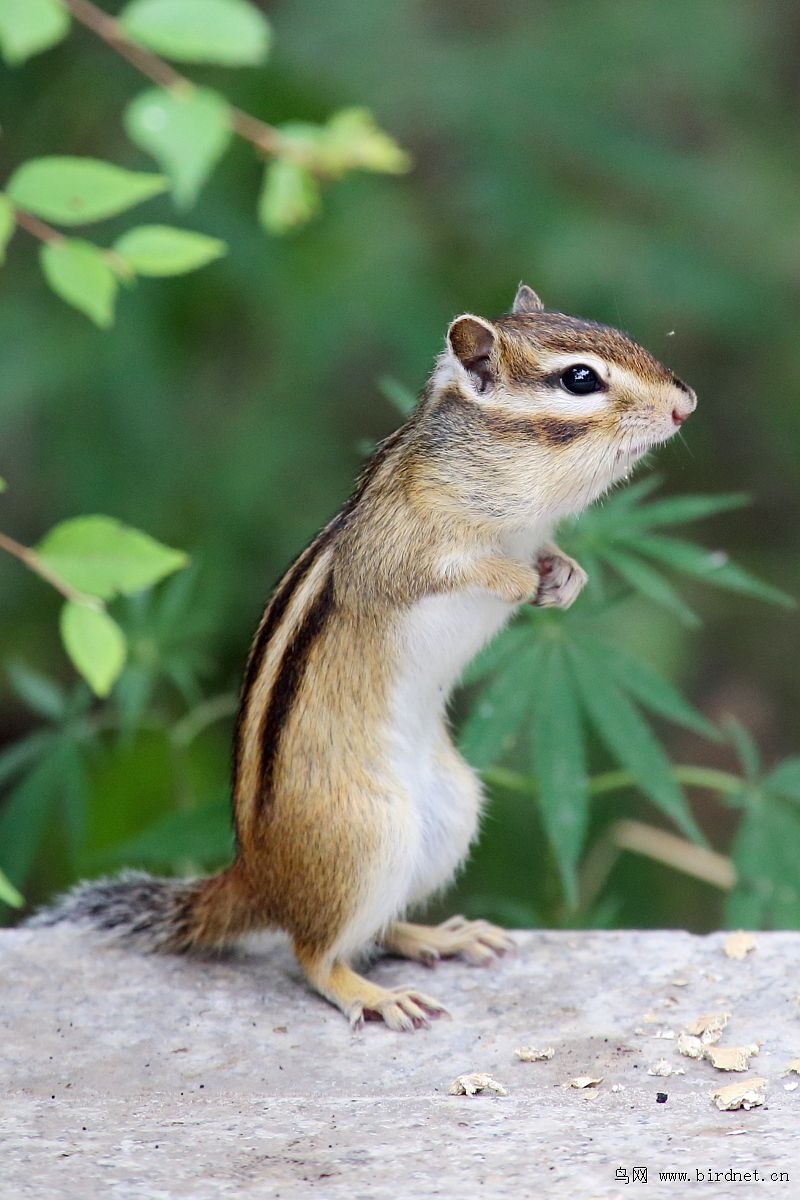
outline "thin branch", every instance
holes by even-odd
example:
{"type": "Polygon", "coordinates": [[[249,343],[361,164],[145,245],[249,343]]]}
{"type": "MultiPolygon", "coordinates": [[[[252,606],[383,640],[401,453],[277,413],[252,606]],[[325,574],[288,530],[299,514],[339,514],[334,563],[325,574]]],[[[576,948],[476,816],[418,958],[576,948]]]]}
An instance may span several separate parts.
{"type": "MultiPolygon", "coordinates": [[[[741,791],[743,786],[743,780],[734,774],[715,769],[688,765],[677,765],[671,768],[671,772],[676,782],[684,786],[714,791],[724,794],[731,795],[741,791]]],[[[589,792],[594,796],[617,790],[640,786],[637,780],[628,770],[617,770],[594,776],[589,782],[589,792]]]]}
{"type": "Polygon", "coordinates": [[[65,240],[63,235],[36,217],[15,207],[14,212],[14,218],[17,225],[42,242],[50,244],[60,244],[65,240]]]}
{"type": "Polygon", "coordinates": [[[225,719],[235,714],[238,704],[238,697],[231,693],[225,693],[207,699],[191,710],[174,725],[170,733],[173,743],[183,749],[189,746],[193,740],[209,726],[217,721],[225,719]]]}
{"type": "Polygon", "coordinates": [[[737,879],[736,871],[730,859],[723,855],[692,843],[665,831],[634,820],[622,820],[614,824],[610,831],[610,838],[616,846],[653,859],[722,890],[730,890],[735,886],[737,879]]]}
{"type": "Polygon", "coordinates": [[[103,607],[101,601],[74,588],[48,568],[34,551],[17,542],[0,531],[0,550],[5,551],[22,562],[32,571],[38,575],[64,596],[67,600],[90,607],[97,610],[103,607]]]}
{"type": "MultiPolygon", "coordinates": [[[[75,20],[93,33],[138,71],[160,87],[177,94],[189,92],[195,89],[195,84],[158,56],[131,40],[120,23],[88,0],[59,0],[75,20]]],[[[232,129],[238,136],[252,144],[263,154],[275,155],[284,150],[285,143],[278,129],[229,104],[232,129]]]]}
{"type": "MultiPolygon", "coordinates": [[[[676,782],[687,787],[694,787],[727,795],[732,795],[742,790],[743,782],[741,778],[729,772],[692,765],[677,765],[671,768],[671,773],[676,782]]],[[[509,791],[527,795],[536,794],[538,787],[535,778],[501,768],[492,768],[482,772],[485,782],[509,791]]],[[[588,790],[591,795],[599,795],[641,786],[631,772],[621,769],[603,773],[588,779],[588,790]]]]}
{"type": "Polygon", "coordinates": [[[88,0],[59,0],[77,21],[97,36],[141,73],[159,86],[170,90],[192,85],[166,62],[129,39],[120,23],[88,0]]]}

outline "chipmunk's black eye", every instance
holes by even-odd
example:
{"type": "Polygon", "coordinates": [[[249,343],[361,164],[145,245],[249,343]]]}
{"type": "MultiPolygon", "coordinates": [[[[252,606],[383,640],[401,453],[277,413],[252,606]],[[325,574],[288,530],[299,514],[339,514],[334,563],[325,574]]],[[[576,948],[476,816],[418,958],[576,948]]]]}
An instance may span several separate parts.
{"type": "Polygon", "coordinates": [[[566,369],[560,376],[561,385],[566,391],[574,395],[586,395],[601,390],[603,386],[596,372],[586,364],[577,364],[566,369]]]}

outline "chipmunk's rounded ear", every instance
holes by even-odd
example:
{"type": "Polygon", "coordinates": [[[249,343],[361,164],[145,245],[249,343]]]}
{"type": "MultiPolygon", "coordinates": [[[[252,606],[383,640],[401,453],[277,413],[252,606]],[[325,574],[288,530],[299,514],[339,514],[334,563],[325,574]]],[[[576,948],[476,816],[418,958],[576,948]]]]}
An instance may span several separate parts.
{"type": "Polygon", "coordinates": [[[513,315],[518,315],[534,313],[543,311],[544,306],[538,295],[527,285],[521,282],[518,287],[514,302],[511,311],[513,315]]]}
{"type": "Polygon", "coordinates": [[[491,355],[497,339],[497,332],[489,322],[471,314],[465,314],[453,320],[447,332],[447,343],[450,350],[469,374],[478,391],[485,392],[494,381],[495,375],[491,362],[491,355]]]}

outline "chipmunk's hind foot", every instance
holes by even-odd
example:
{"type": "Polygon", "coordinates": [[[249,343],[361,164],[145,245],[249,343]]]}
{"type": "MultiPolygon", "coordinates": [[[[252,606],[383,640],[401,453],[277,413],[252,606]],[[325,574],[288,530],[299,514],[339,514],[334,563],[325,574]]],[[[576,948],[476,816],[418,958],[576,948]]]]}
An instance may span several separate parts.
{"type": "Polygon", "coordinates": [[[382,940],[383,947],[391,954],[421,962],[425,965],[432,966],[441,958],[460,957],[473,965],[485,966],[514,948],[514,942],[504,930],[483,920],[468,921],[462,916],[455,916],[437,926],[428,926],[403,922],[397,922],[391,925],[382,940]]]}
{"type": "Polygon", "coordinates": [[[431,1020],[446,1013],[446,1008],[422,992],[407,988],[389,989],[378,986],[358,974],[341,961],[326,967],[296,946],[296,954],[309,982],[322,995],[342,1011],[354,1029],[361,1028],[365,1019],[380,1019],[392,1030],[405,1032],[429,1026],[431,1020]]]}

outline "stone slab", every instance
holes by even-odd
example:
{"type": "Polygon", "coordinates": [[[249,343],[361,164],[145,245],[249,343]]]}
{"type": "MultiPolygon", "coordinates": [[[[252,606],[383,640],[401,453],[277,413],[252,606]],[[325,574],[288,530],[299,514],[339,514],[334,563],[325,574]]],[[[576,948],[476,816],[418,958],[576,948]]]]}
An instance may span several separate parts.
{"type": "Polygon", "coordinates": [[[383,959],[370,969],[370,978],[393,987],[409,983],[446,1003],[453,1017],[409,1036],[372,1023],[354,1035],[340,1015],[306,990],[287,947],[277,938],[225,958],[204,961],[140,956],[73,929],[0,932],[0,1195],[4,1200],[106,1197],[110,1200],[215,1200],[229,1198],[388,1200],[397,1197],[617,1197],[740,1196],[800,1196],[800,1089],[781,1073],[790,1059],[800,1057],[800,933],[759,934],[756,949],[742,962],[723,954],[723,935],[698,937],[679,932],[518,932],[518,952],[486,970],[448,962],[435,969],[383,959]],[[673,1034],[702,1014],[724,1010],[733,1014],[720,1044],[764,1043],[750,1073],[767,1078],[767,1105],[751,1111],[719,1112],[709,1099],[713,1088],[741,1078],[677,1055],[673,1034]],[[453,1097],[447,1091],[455,1075],[487,1071],[508,1090],[508,1096],[453,1097]],[[520,1063],[514,1048],[529,1044],[554,1046],[549,1062],[520,1063]],[[711,1172],[758,1172],[765,1182],[710,1180],[711,1172]],[[662,1057],[686,1074],[659,1079],[646,1073],[662,1057]],[[598,1088],[580,1091],[564,1085],[581,1074],[603,1078],[598,1088]],[[687,1181],[658,1180],[661,1171],[686,1171],[687,1181]],[[633,1168],[647,1168],[648,1184],[632,1176],[633,1168]]]}

